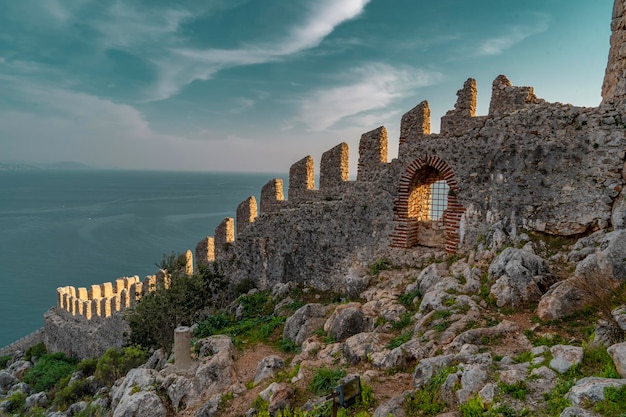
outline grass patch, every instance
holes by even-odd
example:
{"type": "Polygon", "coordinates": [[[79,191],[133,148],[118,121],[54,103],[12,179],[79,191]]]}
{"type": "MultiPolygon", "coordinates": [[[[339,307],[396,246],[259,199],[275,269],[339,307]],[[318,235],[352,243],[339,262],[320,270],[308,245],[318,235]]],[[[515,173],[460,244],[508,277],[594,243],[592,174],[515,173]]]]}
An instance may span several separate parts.
{"type": "Polygon", "coordinates": [[[515,363],[522,363],[531,362],[534,357],[531,351],[525,351],[514,357],[513,359],[515,363]]]}
{"type": "Polygon", "coordinates": [[[612,387],[606,387],[604,390],[605,399],[596,403],[593,407],[593,411],[598,413],[603,416],[610,417],[620,417],[626,415],[626,385],[618,388],[612,387]]]}
{"type": "Polygon", "coordinates": [[[582,362],[579,367],[580,371],[585,375],[596,376],[606,378],[621,378],[615,367],[614,362],[608,353],[605,347],[601,345],[589,344],[583,344],[583,350],[584,354],[582,362]]]}
{"type": "Polygon", "coordinates": [[[377,260],[371,265],[369,269],[369,273],[374,276],[378,276],[381,271],[385,270],[390,269],[391,265],[391,264],[390,260],[384,257],[377,260]]]}
{"type": "Polygon", "coordinates": [[[402,329],[408,326],[411,322],[413,317],[412,313],[408,312],[405,313],[401,315],[399,320],[391,323],[392,328],[398,330],[402,329]]]}
{"type": "Polygon", "coordinates": [[[570,405],[569,400],[565,396],[570,389],[574,386],[575,380],[568,379],[559,381],[553,389],[549,393],[544,394],[544,398],[546,401],[546,406],[548,415],[553,416],[559,415],[564,409],[570,405]]]}
{"type": "Polygon", "coordinates": [[[345,370],[341,369],[331,369],[326,367],[322,367],[317,370],[309,383],[309,390],[318,395],[328,394],[337,384],[340,379],[346,376],[345,370]]]}
{"type": "Polygon", "coordinates": [[[407,415],[412,416],[435,416],[442,413],[446,409],[446,405],[441,398],[440,393],[441,386],[449,375],[457,371],[457,367],[445,367],[435,374],[425,386],[417,390],[408,396],[405,401],[405,410],[407,415]]]}
{"type": "Polygon", "coordinates": [[[501,391],[505,393],[510,395],[512,398],[520,400],[525,400],[529,390],[527,385],[526,385],[525,381],[518,381],[517,383],[513,384],[499,383],[498,386],[501,391]]]}
{"type": "Polygon", "coordinates": [[[411,340],[412,336],[413,335],[411,331],[405,331],[400,335],[391,340],[386,346],[386,347],[390,349],[394,349],[402,345],[410,340],[411,340]]]}
{"type": "Polygon", "coordinates": [[[414,301],[417,298],[421,298],[421,294],[417,285],[416,288],[409,292],[403,294],[398,297],[398,300],[403,306],[412,311],[416,308],[414,301]]]}

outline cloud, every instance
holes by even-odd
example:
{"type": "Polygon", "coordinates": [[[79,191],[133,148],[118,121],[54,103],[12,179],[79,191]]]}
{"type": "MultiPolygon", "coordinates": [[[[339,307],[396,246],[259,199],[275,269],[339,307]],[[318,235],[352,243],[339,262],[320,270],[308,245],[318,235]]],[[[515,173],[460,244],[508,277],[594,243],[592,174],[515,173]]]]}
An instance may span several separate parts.
{"type": "Polygon", "coordinates": [[[282,37],[271,42],[248,44],[237,49],[202,49],[176,48],[169,50],[177,57],[158,60],[158,65],[161,70],[159,83],[156,90],[156,99],[164,99],[176,93],[184,86],[195,80],[206,80],[220,70],[225,68],[273,62],[283,58],[317,46],[339,25],[360,15],[370,0],[343,0],[339,2],[332,0],[325,0],[315,7],[309,6],[308,14],[303,23],[296,24],[282,37]]]}
{"type": "Polygon", "coordinates": [[[479,56],[494,55],[498,55],[529,37],[546,31],[549,27],[550,20],[548,16],[543,14],[534,14],[532,19],[534,24],[526,25],[513,25],[509,26],[506,33],[499,36],[487,39],[479,43],[475,54],[479,56]]]}
{"type": "Polygon", "coordinates": [[[415,89],[437,83],[443,77],[439,72],[416,69],[399,69],[386,64],[370,64],[370,65],[350,70],[347,78],[357,80],[344,85],[316,91],[306,96],[299,102],[296,121],[305,124],[310,130],[319,131],[327,129],[346,118],[358,115],[364,117],[365,113],[375,110],[385,109],[385,112],[390,112],[388,108],[397,100],[414,93],[415,89]]]}

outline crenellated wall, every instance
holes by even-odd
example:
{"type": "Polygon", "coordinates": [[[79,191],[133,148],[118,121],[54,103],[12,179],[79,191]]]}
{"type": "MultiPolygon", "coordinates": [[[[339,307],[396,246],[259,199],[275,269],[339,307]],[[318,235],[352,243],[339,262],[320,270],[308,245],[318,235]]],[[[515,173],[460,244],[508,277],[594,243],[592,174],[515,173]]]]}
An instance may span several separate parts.
{"type": "MultiPolygon", "coordinates": [[[[626,212],[619,204],[626,199],[626,125],[626,60],[623,52],[626,48],[626,0],[616,0],[612,24],[611,50],[602,92],[604,103],[595,109],[548,102],[537,97],[532,87],[516,87],[502,74],[493,81],[488,115],[476,115],[477,84],[470,77],[458,92],[455,107],[442,117],[440,133],[432,133],[428,101],[422,101],[401,117],[398,158],[388,162],[388,132],[383,126],[363,134],[360,139],[356,182],[348,179],[349,146],[343,142],[321,155],[319,189],[315,189],[313,157],[307,156],[290,167],[288,199],[284,197],[282,179],[272,179],[262,187],[258,211],[254,196],[245,200],[236,208],[236,219],[225,218],[211,235],[201,240],[195,248],[198,266],[217,262],[232,284],[251,278],[262,290],[290,280],[324,290],[342,291],[352,268],[362,268],[383,257],[393,257],[395,262],[411,264],[428,247],[451,253],[470,249],[498,222],[506,223],[512,236],[520,229],[562,236],[583,236],[599,229],[626,227],[626,212]]],[[[167,283],[165,274],[141,283],[135,278],[84,288],[59,288],[59,305],[68,317],[120,317],[113,313],[136,303],[138,294],[167,283]]],[[[190,251],[185,258],[188,266],[191,259],[190,251]]]]}

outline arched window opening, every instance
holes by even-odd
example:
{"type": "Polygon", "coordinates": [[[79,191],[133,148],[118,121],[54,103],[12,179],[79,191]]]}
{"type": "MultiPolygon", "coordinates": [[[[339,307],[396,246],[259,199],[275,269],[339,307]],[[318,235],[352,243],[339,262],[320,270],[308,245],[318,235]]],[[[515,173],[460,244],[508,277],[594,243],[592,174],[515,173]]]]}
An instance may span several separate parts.
{"type": "Polygon", "coordinates": [[[416,173],[411,183],[408,204],[408,217],[411,222],[412,235],[414,238],[412,245],[419,245],[431,247],[445,247],[445,212],[448,202],[448,195],[449,187],[439,171],[432,167],[426,166],[416,173]]]}
{"type": "Polygon", "coordinates": [[[410,248],[417,246],[422,246],[443,248],[449,253],[454,253],[457,249],[460,242],[459,225],[465,208],[457,201],[458,186],[451,168],[437,156],[433,155],[426,158],[418,158],[406,167],[405,173],[400,180],[397,199],[394,204],[394,219],[397,223],[392,234],[391,247],[410,248]]]}

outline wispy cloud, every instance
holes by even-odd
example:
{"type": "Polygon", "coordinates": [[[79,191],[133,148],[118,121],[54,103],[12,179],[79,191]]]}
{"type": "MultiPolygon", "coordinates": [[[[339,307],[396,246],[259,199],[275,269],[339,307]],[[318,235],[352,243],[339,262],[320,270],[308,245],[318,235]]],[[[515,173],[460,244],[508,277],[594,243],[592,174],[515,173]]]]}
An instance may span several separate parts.
{"type": "Polygon", "coordinates": [[[161,71],[159,84],[157,88],[157,98],[166,98],[176,93],[184,86],[197,79],[206,80],[221,69],[232,67],[272,62],[317,46],[339,25],[360,15],[370,0],[343,0],[339,2],[332,0],[326,0],[313,6],[309,6],[308,14],[303,23],[296,24],[281,37],[270,42],[248,44],[238,49],[201,49],[175,48],[169,51],[176,55],[175,59],[163,59],[158,62],[161,71]]]}
{"type": "Polygon", "coordinates": [[[475,54],[479,56],[494,55],[498,55],[529,37],[544,32],[549,29],[550,17],[544,14],[533,14],[531,17],[532,23],[525,25],[512,25],[507,28],[507,32],[499,36],[487,39],[479,43],[475,54]]]}
{"type": "Polygon", "coordinates": [[[389,112],[388,108],[394,101],[415,93],[415,89],[436,83],[442,78],[441,74],[435,71],[396,68],[386,64],[373,64],[350,71],[347,78],[355,81],[335,87],[316,91],[303,98],[298,105],[297,122],[303,123],[311,130],[316,131],[325,130],[346,118],[358,115],[364,117],[366,113],[374,110],[385,109],[385,113],[389,112]]]}

